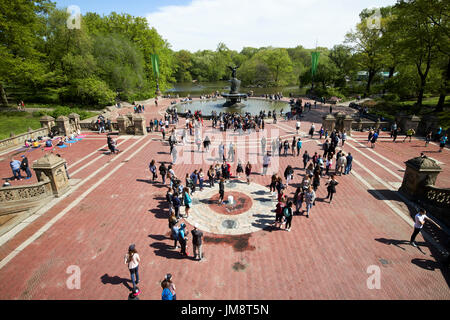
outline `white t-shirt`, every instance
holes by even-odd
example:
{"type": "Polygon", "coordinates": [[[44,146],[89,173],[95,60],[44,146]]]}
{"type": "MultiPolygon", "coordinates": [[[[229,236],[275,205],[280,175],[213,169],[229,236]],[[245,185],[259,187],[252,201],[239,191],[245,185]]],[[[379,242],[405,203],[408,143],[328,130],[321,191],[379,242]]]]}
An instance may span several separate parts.
{"type": "MultiPolygon", "coordinates": [[[[132,258],[130,262],[128,263],[128,267],[129,269],[133,269],[137,267],[139,265],[140,259],[139,254],[135,253],[132,258]]],[[[128,260],[129,255],[128,252],[125,256],[125,264],[126,264],[128,260]]]]}
{"type": "Polygon", "coordinates": [[[300,128],[301,124],[302,123],[298,122],[296,124],[296,128],[300,128]]]}
{"type": "Polygon", "coordinates": [[[426,217],[426,215],[416,214],[415,218],[415,222],[414,227],[418,229],[422,229],[423,227],[422,222],[424,222],[426,217]]]}

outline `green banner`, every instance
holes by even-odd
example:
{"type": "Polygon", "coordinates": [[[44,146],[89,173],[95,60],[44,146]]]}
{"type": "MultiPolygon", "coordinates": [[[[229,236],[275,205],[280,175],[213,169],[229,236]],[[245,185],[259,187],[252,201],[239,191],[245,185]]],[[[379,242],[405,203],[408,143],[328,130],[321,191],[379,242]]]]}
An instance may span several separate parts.
{"type": "Polygon", "coordinates": [[[151,57],[152,66],[154,74],[158,79],[160,73],[159,70],[159,56],[156,54],[152,54],[151,57]]]}
{"type": "Polygon", "coordinates": [[[311,69],[312,71],[312,75],[314,76],[317,70],[319,60],[320,52],[312,52],[312,65],[311,69]]]}

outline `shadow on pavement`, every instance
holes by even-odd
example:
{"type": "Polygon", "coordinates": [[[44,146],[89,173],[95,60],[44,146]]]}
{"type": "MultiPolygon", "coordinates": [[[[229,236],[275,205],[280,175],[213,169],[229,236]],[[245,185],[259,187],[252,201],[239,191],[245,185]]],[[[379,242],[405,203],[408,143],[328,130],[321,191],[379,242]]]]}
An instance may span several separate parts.
{"type": "Polygon", "coordinates": [[[149,245],[149,246],[155,249],[154,251],[155,255],[167,258],[168,259],[179,259],[177,260],[189,258],[190,257],[183,256],[180,252],[180,248],[174,249],[173,246],[167,244],[163,242],[156,242],[149,245]]]}
{"type": "Polygon", "coordinates": [[[100,278],[103,284],[107,284],[118,285],[123,284],[127,289],[131,291],[132,289],[132,287],[127,283],[130,282],[131,282],[131,280],[119,277],[120,276],[110,276],[107,274],[105,274],[100,278]]]}

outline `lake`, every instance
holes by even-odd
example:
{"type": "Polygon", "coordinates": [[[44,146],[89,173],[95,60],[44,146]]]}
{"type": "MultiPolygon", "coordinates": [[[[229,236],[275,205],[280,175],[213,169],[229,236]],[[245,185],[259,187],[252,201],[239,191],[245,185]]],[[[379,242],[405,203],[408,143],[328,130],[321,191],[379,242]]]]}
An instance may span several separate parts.
{"type": "MultiPolygon", "coordinates": [[[[181,97],[186,97],[188,94],[192,97],[197,97],[201,95],[206,95],[211,94],[216,91],[223,92],[230,92],[230,81],[216,81],[218,82],[184,83],[179,83],[173,84],[172,88],[164,92],[165,95],[175,95],[177,94],[181,97]]],[[[264,94],[273,94],[281,91],[284,96],[288,97],[290,92],[296,95],[306,95],[306,88],[300,88],[297,86],[271,87],[269,88],[255,88],[245,87],[241,86],[240,91],[242,93],[247,93],[252,90],[254,96],[260,96],[264,94]]]]}

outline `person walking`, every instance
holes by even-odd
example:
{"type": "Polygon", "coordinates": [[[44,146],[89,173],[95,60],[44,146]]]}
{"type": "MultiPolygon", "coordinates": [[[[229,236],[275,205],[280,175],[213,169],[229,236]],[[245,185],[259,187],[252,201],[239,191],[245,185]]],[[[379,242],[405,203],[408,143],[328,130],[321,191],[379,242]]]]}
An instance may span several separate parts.
{"type": "Polygon", "coordinates": [[[345,130],[344,130],[342,134],[342,139],[341,137],[342,142],[342,146],[343,148],[347,139],[347,134],[345,130]]]}
{"type": "Polygon", "coordinates": [[[307,164],[310,160],[310,156],[307,150],[306,149],[303,155],[303,159],[304,169],[306,169],[306,166],[307,164]]]}
{"type": "Polygon", "coordinates": [[[308,190],[305,193],[305,200],[307,212],[307,218],[309,218],[309,214],[311,209],[314,204],[316,196],[313,186],[309,186],[308,190]]]}
{"type": "Polygon", "coordinates": [[[203,233],[198,229],[198,225],[196,224],[195,223],[194,228],[191,232],[192,236],[193,251],[194,259],[197,259],[198,256],[198,261],[202,261],[203,257],[202,246],[202,241],[203,233]]]}
{"type": "Polygon", "coordinates": [[[285,208],[284,206],[283,212],[284,218],[285,216],[286,223],[285,225],[286,231],[291,231],[291,227],[293,214],[292,209],[292,201],[288,201],[288,202],[285,208]]]}
{"type": "Polygon", "coordinates": [[[135,289],[137,284],[139,283],[139,268],[140,258],[138,253],[135,247],[135,244],[131,244],[129,247],[128,252],[125,256],[124,262],[128,265],[128,269],[129,269],[131,280],[133,285],[133,289],[135,289]]]}
{"type": "Polygon", "coordinates": [[[152,181],[155,181],[157,178],[157,174],[156,170],[155,160],[152,160],[149,165],[149,168],[152,174],[152,181]]]}
{"type": "Polygon", "coordinates": [[[247,182],[247,184],[250,184],[250,176],[252,172],[252,166],[249,161],[245,167],[245,171],[247,182]]]}
{"type": "Polygon", "coordinates": [[[184,194],[185,214],[185,216],[183,217],[188,218],[189,216],[189,211],[192,205],[192,199],[189,193],[189,188],[185,187],[183,190],[184,194]]]}
{"type": "Polygon", "coordinates": [[[304,195],[303,191],[301,187],[297,187],[293,199],[296,209],[295,213],[298,214],[300,213],[304,199],[304,195]]]}
{"type": "MultiPolygon", "coordinates": [[[[301,151],[302,146],[302,142],[301,138],[298,138],[296,145],[297,151],[297,156],[299,156],[301,151]]],[[[294,151],[294,148],[293,149],[294,151]]]]}
{"type": "Polygon", "coordinates": [[[291,165],[288,165],[285,170],[284,174],[286,181],[286,185],[289,186],[289,182],[293,179],[294,175],[294,171],[291,165]]]}
{"type": "Polygon", "coordinates": [[[241,160],[239,158],[238,161],[236,172],[237,177],[239,180],[241,175],[244,171],[244,170],[242,166],[241,160]]]}
{"type": "Polygon", "coordinates": [[[335,175],[332,174],[328,182],[326,183],[327,187],[328,194],[326,198],[327,199],[329,199],[329,203],[331,204],[333,197],[333,196],[336,192],[336,185],[338,185],[338,183],[335,178],[335,175]]]}
{"type": "Polygon", "coordinates": [[[347,157],[346,158],[346,163],[344,175],[346,175],[350,173],[352,168],[352,164],[353,158],[351,154],[352,153],[348,153],[347,157]]]}
{"type": "Polygon", "coordinates": [[[297,136],[299,134],[300,126],[301,126],[301,122],[299,121],[297,121],[296,124],[296,128],[297,136]]]}
{"type": "Polygon", "coordinates": [[[346,171],[343,170],[345,170],[347,163],[347,158],[346,158],[344,153],[341,153],[340,157],[337,160],[337,166],[336,173],[340,175],[343,175],[341,174],[346,171]]]}
{"type": "Polygon", "coordinates": [[[427,220],[432,221],[431,219],[426,216],[426,212],[425,209],[421,208],[417,214],[415,216],[415,221],[413,234],[411,236],[410,240],[410,244],[415,247],[417,247],[417,245],[415,242],[416,236],[421,232],[426,221],[427,220]]]}
{"type": "Polygon", "coordinates": [[[393,135],[393,141],[395,144],[398,134],[398,129],[396,128],[397,129],[393,130],[392,137],[393,135]]]}
{"type": "Polygon", "coordinates": [[[442,152],[448,140],[448,134],[444,134],[446,135],[444,136],[440,139],[440,144],[439,148],[440,146],[439,152],[442,152]]]}
{"type": "Polygon", "coordinates": [[[32,176],[32,175],[31,171],[29,167],[28,159],[25,155],[21,155],[22,159],[20,167],[26,173],[27,177],[25,179],[27,180],[31,178],[32,176]]]}
{"type": "Polygon", "coordinates": [[[316,125],[312,124],[310,130],[309,129],[309,134],[311,137],[312,140],[315,130],[315,126],[316,125]]]}
{"type": "Polygon", "coordinates": [[[405,141],[409,136],[409,142],[411,142],[412,138],[412,137],[415,133],[415,130],[411,128],[412,129],[408,129],[406,133],[406,135],[403,141],[404,143],[405,141]]]}
{"type": "Polygon", "coordinates": [[[427,147],[432,139],[432,131],[429,131],[425,138],[425,147],[427,147]]]}

